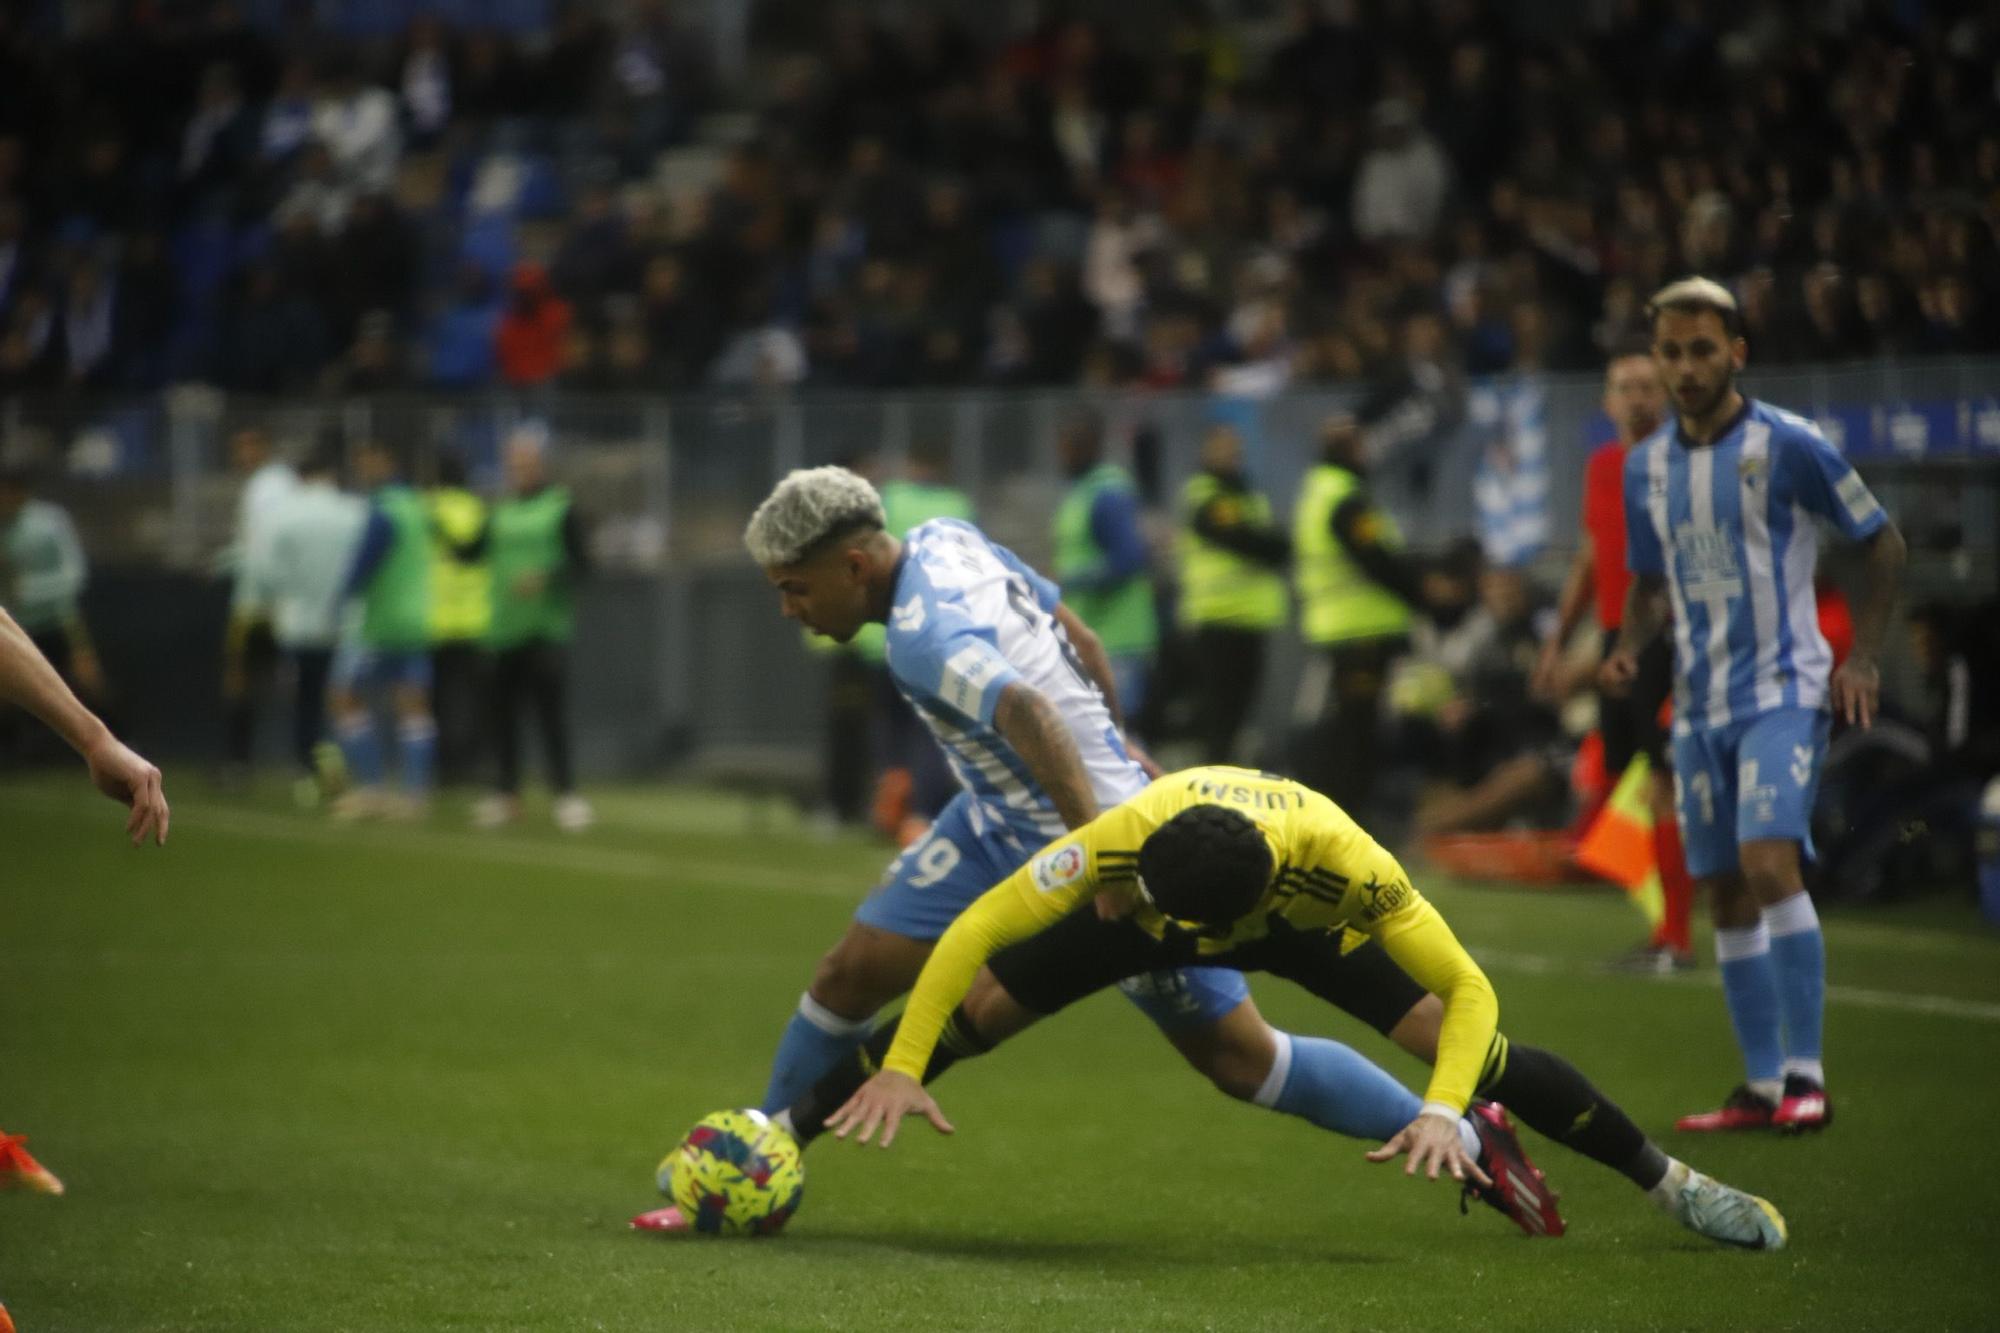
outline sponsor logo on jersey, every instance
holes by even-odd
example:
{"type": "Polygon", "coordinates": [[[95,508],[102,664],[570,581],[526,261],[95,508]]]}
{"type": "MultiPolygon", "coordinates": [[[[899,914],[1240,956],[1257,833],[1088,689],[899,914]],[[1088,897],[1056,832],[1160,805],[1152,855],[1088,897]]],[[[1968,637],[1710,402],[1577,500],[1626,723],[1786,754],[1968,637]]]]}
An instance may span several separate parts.
{"type": "Polygon", "coordinates": [[[1000,673],[1005,663],[988,645],[976,643],[962,648],[944,662],[938,693],[946,703],[966,714],[977,716],[979,702],[985,689],[1000,673]]]}

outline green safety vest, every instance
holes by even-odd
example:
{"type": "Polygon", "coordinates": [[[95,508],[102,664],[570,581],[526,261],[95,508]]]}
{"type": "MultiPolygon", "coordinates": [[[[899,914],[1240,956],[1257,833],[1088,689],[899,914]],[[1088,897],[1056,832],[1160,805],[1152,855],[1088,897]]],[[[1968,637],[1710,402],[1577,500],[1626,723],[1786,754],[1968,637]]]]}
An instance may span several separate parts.
{"type": "MultiPolygon", "coordinates": [[[[879,488],[885,514],[885,530],[901,539],[913,527],[934,518],[955,518],[971,522],[974,512],[972,501],[964,492],[952,487],[905,480],[893,480],[879,488]]],[[[878,622],[869,622],[846,644],[805,631],[808,648],[821,652],[852,651],[871,663],[880,663],[886,660],[886,626],[878,622]]]]}
{"type": "Polygon", "coordinates": [[[1078,617],[1099,636],[1109,656],[1131,656],[1150,652],[1157,646],[1158,632],[1153,588],[1149,577],[1143,571],[1111,587],[1071,591],[1071,580],[1102,568],[1105,556],[1090,532],[1090,513],[1098,495],[1109,489],[1134,490],[1130,475],[1116,464],[1102,463],[1080,479],[1067,491],[1054,516],[1054,571],[1055,581],[1064,586],[1063,600],[1078,617]]]}
{"type": "Polygon", "coordinates": [[[573,629],[572,593],[565,569],[568,559],[563,540],[563,528],[571,501],[567,489],[550,486],[530,496],[508,498],[495,505],[490,524],[489,554],[492,568],[493,608],[487,642],[497,649],[511,648],[534,639],[566,643],[573,629]],[[527,596],[516,592],[515,585],[523,575],[538,574],[544,578],[540,590],[527,596]]]}
{"type": "MultiPolygon", "coordinates": [[[[1361,485],[1359,476],[1347,468],[1321,463],[1306,473],[1295,509],[1294,528],[1295,583],[1301,606],[1301,633],[1307,643],[1319,645],[1395,635],[1407,632],[1412,615],[1399,596],[1367,576],[1332,532],[1332,516],[1341,503],[1361,485]]],[[[1381,542],[1389,550],[1401,549],[1400,532],[1387,512],[1376,510],[1383,528],[1381,542]]]]}
{"type": "Polygon", "coordinates": [[[425,501],[411,487],[398,483],[378,489],[372,503],[384,514],[394,529],[389,548],[374,572],[363,598],[362,640],[368,647],[397,652],[423,651],[429,645],[431,538],[425,501]]]}
{"type": "Polygon", "coordinates": [[[1180,613],[1183,624],[1192,627],[1211,625],[1250,630],[1273,630],[1286,620],[1287,594],[1282,574],[1203,538],[1192,528],[1196,516],[1219,496],[1241,506],[1249,523],[1268,529],[1271,519],[1270,503],[1263,494],[1248,490],[1225,490],[1222,480],[1205,471],[1190,479],[1183,492],[1184,520],[1177,542],[1180,567],[1180,613]]]}
{"type": "Polygon", "coordinates": [[[461,488],[441,488],[430,493],[428,499],[432,528],[431,636],[437,643],[484,639],[491,620],[491,573],[485,561],[461,559],[452,547],[475,541],[486,519],[486,505],[480,498],[461,488]]]}

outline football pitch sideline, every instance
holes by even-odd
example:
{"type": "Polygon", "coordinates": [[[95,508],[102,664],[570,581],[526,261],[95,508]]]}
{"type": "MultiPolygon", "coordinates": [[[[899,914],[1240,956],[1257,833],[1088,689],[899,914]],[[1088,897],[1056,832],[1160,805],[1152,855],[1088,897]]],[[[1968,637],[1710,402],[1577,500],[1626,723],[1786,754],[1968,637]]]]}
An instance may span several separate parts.
{"type": "MultiPolygon", "coordinates": [[[[1460,1217],[1454,1190],[1361,1161],[1364,1145],[1226,1099],[1199,1081],[1121,998],[1100,995],[937,1084],[955,1139],[911,1120],[891,1152],[825,1141],[808,1153],[805,1203],[783,1237],[718,1243],[631,1233],[626,1219],[657,1204],[652,1167],[702,1113],[757,1100],[779,1027],[888,853],[862,840],[816,840],[784,818],[751,824],[740,804],[681,789],[596,791],[603,825],[578,839],[536,826],[481,836],[447,808],[426,824],[337,828],[271,797],[222,801],[168,775],[176,813],[170,846],[138,853],[120,841],[120,814],[73,779],[0,783],[0,1121],[67,1182],[65,1198],[0,1193],[0,1296],[24,1333],[211,1330],[1236,1329],[1988,1329],[2000,1324],[1997,1099],[2000,1095],[2000,938],[1959,902],[1829,915],[1828,1078],[1838,1118],[1821,1137],[1694,1139],[1671,1131],[1675,1115],[1714,1104],[1740,1076],[1713,970],[1661,981],[1609,976],[1597,965],[1635,940],[1638,918],[1610,892],[1514,893],[1414,875],[1494,978],[1505,1032],[1567,1054],[1669,1151],[1782,1207],[1792,1247],[1771,1256],[1722,1250],[1680,1229],[1620,1178],[1525,1131],[1522,1140],[1562,1194],[1568,1237],[1531,1241],[1483,1206],[1460,1217]]],[[[1252,978],[1260,1004],[1276,1026],[1346,1039],[1420,1090],[1417,1063],[1284,982],[1252,978]]]]}

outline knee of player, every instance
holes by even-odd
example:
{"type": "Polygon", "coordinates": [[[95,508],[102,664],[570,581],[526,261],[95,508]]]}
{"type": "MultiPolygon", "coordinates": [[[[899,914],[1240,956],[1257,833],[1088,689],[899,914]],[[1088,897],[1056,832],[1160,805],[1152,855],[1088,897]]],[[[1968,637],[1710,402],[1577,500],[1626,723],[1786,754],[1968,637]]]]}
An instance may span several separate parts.
{"type": "Polygon", "coordinates": [[[880,969],[872,965],[865,951],[843,942],[823,956],[816,969],[810,988],[810,996],[818,1003],[834,1013],[847,1018],[865,1018],[895,996],[881,994],[880,969]]]}
{"type": "Polygon", "coordinates": [[[1741,850],[1741,872],[1751,895],[1759,905],[1769,905],[1803,889],[1797,844],[1786,840],[1761,840],[1744,844],[1741,850]]]}

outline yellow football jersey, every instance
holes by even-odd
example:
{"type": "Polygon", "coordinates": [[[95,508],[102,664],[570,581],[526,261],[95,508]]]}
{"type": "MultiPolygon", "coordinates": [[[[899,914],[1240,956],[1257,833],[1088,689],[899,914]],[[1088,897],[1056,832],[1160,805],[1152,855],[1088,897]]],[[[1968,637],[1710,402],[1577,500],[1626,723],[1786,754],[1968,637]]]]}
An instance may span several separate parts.
{"type": "Polygon", "coordinates": [[[1219,803],[1252,819],[1270,844],[1274,869],[1271,882],[1254,910],[1226,926],[1196,932],[1200,954],[1218,957],[1267,935],[1274,920],[1303,931],[1352,927],[1375,938],[1400,966],[1447,1005],[1434,1075],[1426,1100],[1461,1111],[1471,1098],[1497,1036],[1497,1003],[1490,984],[1433,907],[1415,890],[1398,862],[1331,800],[1295,781],[1239,768],[1205,766],[1165,776],[1131,799],[1049,845],[975,902],[941,938],[912,995],[885,1066],[920,1078],[942,1026],[989,956],[1044,929],[1105,891],[1125,899],[1134,925],[1161,939],[1172,924],[1141,895],[1136,871],[1140,847],[1155,829],[1193,805],[1219,803]]]}

